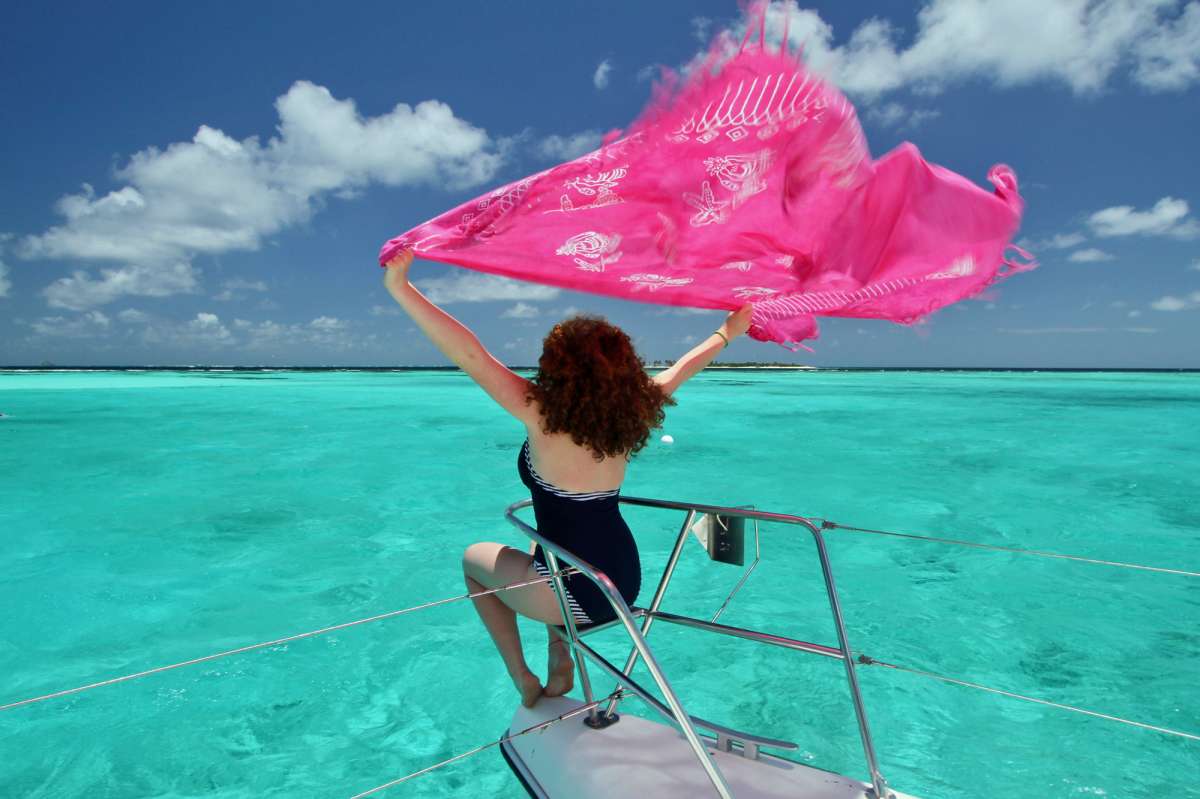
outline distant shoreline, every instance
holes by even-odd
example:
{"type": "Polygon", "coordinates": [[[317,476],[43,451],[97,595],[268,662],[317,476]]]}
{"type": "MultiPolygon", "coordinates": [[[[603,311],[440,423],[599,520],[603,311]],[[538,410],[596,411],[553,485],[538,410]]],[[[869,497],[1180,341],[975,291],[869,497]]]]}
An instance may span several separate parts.
{"type": "MultiPolygon", "coordinates": [[[[2,365],[0,373],[123,372],[357,372],[462,371],[454,366],[231,366],[209,365],[154,365],[130,366],[2,365]]],[[[1073,373],[1200,373],[1200,368],[1100,367],[992,367],[870,366],[826,366],[771,364],[712,364],[705,370],[720,371],[905,372],[962,372],[1073,373]]],[[[516,371],[535,371],[536,366],[509,366],[516,371]]],[[[651,365],[647,368],[657,372],[667,366],[651,365]]]]}

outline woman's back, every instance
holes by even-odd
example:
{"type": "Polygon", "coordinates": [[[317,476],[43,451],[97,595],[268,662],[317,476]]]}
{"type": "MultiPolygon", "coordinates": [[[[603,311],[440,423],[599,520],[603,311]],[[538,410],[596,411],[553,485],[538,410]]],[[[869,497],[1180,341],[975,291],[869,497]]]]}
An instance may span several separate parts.
{"type": "Polygon", "coordinates": [[[570,434],[564,433],[546,434],[538,425],[528,425],[527,431],[533,468],[542,479],[565,491],[576,492],[590,492],[616,490],[623,483],[628,462],[627,456],[605,457],[598,462],[590,447],[575,444],[570,434]]]}

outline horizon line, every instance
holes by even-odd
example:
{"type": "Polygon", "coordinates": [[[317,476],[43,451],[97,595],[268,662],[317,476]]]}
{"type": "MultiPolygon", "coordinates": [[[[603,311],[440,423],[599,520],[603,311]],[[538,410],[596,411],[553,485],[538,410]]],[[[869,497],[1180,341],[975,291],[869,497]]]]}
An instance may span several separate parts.
{"type": "MultiPolygon", "coordinates": [[[[45,363],[37,365],[27,364],[0,365],[0,371],[127,371],[132,370],[155,371],[364,371],[464,371],[456,365],[371,365],[349,366],[324,365],[316,366],[290,365],[158,364],[92,365],[52,364],[45,363]]],[[[1200,372],[1200,367],[1079,367],[1057,366],[959,366],[877,365],[867,366],[790,364],[778,362],[732,362],[710,364],[704,369],[767,369],[809,371],[837,370],[892,371],[982,371],[1027,372],[1054,371],[1067,372],[1200,372]]],[[[508,369],[534,371],[537,365],[510,365],[508,369]]],[[[668,368],[653,365],[648,363],[649,368],[668,368]]]]}

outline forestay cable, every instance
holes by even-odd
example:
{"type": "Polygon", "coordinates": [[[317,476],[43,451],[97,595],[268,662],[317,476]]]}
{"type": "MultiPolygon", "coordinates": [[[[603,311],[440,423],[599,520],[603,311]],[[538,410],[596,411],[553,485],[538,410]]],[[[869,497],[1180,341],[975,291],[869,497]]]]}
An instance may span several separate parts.
{"type": "Polygon", "coordinates": [[[863,665],[880,666],[921,676],[960,686],[972,688],[1012,698],[1120,723],[1191,740],[1200,741],[1200,735],[1140,722],[1112,715],[1016,693],[942,675],[936,673],[882,661],[866,655],[859,655],[856,661],[863,665]]]}
{"type": "Polygon", "coordinates": [[[1027,549],[916,534],[857,527],[826,520],[821,520],[821,530],[834,529],[946,544],[1065,560],[1154,572],[1196,577],[1200,577],[1200,572],[1144,565],[1027,549]]]}
{"type": "MultiPolygon", "coordinates": [[[[372,622],[379,621],[465,599],[471,599],[513,589],[546,582],[547,577],[539,576],[535,578],[477,592],[450,597],[369,617],[245,646],[117,677],[18,701],[0,705],[0,711],[12,709],[42,701],[78,693],[85,691],[187,666],[320,635],[372,622]]],[[[568,576],[577,572],[572,566],[559,571],[562,576],[568,576]]]]}

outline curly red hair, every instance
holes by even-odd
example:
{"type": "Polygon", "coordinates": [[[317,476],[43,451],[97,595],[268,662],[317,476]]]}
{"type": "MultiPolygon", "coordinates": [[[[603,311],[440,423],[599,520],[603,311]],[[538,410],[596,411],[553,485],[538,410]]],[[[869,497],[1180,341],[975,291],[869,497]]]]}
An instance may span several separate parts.
{"type": "Polygon", "coordinates": [[[663,423],[665,417],[664,406],[676,404],[648,375],[627,334],[602,318],[593,316],[575,316],[557,324],[545,338],[537,372],[530,383],[526,399],[538,401],[544,433],[568,433],[576,445],[589,447],[597,459],[636,453],[646,445],[651,431],[663,423]]]}

